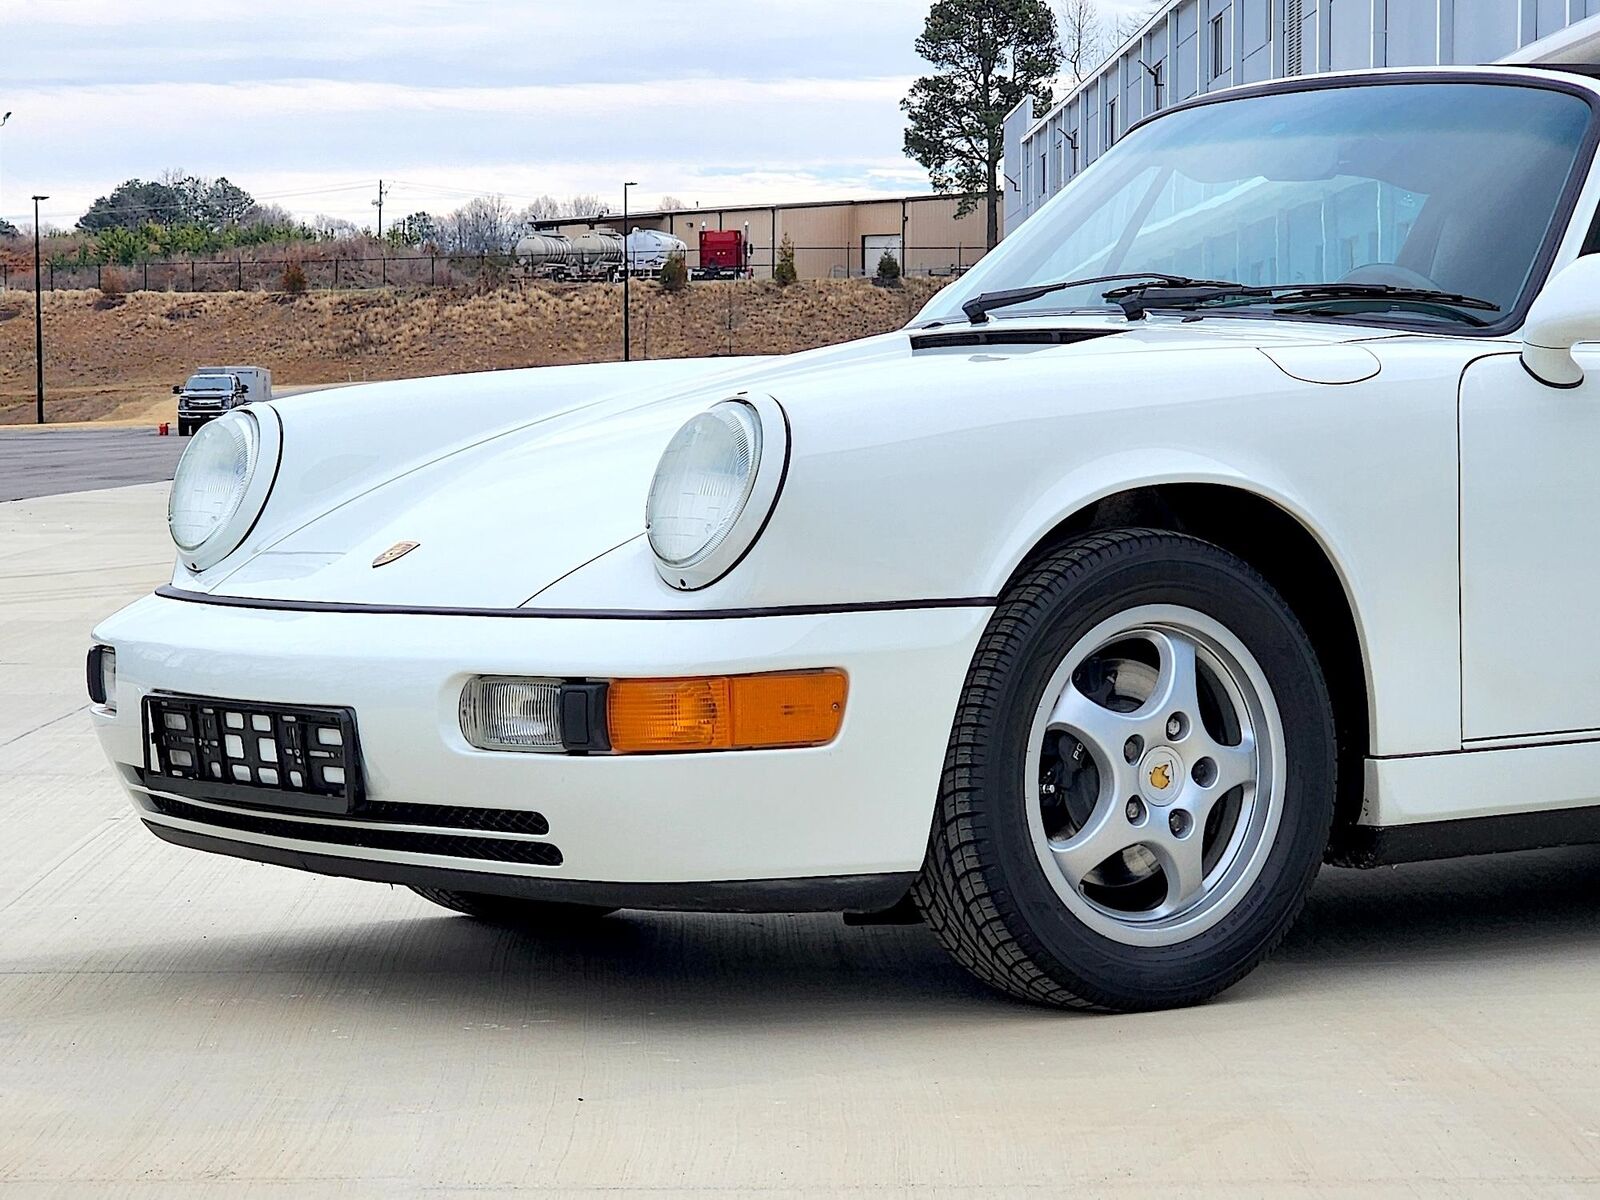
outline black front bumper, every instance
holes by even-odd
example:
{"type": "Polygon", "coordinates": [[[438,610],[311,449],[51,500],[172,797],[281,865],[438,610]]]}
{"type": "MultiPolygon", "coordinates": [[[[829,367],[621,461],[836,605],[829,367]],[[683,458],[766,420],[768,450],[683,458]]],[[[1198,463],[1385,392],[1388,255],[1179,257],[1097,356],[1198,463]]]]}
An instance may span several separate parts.
{"type": "Polygon", "coordinates": [[[759,913],[836,912],[877,912],[891,908],[906,896],[916,876],[912,873],[680,883],[619,883],[518,876],[291,850],[181,829],[146,820],[147,827],[161,839],[185,847],[337,877],[527,899],[644,910],[759,913]]]}

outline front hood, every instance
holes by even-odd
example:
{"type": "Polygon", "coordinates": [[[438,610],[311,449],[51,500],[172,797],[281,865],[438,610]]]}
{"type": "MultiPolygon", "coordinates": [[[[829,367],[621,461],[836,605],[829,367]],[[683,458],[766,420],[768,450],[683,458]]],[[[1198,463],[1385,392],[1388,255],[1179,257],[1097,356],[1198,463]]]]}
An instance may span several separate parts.
{"type": "Polygon", "coordinates": [[[772,393],[798,418],[825,397],[835,406],[845,396],[865,419],[877,399],[970,404],[977,420],[992,397],[995,363],[1016,359],[1031,379],[1050,378],[1067,406],[1074,402],[1070,380],[1090,362],[1132,372],[1144,354],[1337,344],[1375,332],[1339,327],[1228,320],[1190,323],[1091,318],[990,322],[988,345],[913,349],[929,330],[909,330],[778,359],[706,360],[537,369],[371,385],[272,402],[284,427],[282,464],[258,532],[224,562],[197,575],[179,565],[173,581],[182,587],[241,597],[437,607],[504,608],[520,606],[569,573],[642,534],[645,494],[664,445],[688,416],[743,389],[772,393]],[[1068,344],[1005,341],[1005,332],[1070,330],[1068,344]],[[384,552],[409,541],[417,548],[381,566],[372,565],[384,552]]]}

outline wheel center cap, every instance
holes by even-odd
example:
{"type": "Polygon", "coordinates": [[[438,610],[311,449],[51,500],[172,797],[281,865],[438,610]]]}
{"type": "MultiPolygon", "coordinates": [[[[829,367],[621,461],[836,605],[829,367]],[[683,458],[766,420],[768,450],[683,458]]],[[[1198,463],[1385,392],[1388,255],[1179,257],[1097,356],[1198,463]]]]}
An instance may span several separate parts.
{"type": "Polygon", "coordinates": [[[1155,806],[1164,806],[1176,798],[1181,788],[1182,762],[1172,750],[1158,746],[1148,751],[1139,764],[1139,784],[1141,793],[1147,802],[1155,806]]]}

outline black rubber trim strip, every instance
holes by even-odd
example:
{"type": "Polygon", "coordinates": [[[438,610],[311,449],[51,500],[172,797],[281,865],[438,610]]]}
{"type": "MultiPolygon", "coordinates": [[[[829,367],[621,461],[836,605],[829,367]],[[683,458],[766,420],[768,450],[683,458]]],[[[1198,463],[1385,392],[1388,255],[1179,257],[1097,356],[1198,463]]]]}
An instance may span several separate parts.
{"type": "Polygon", "coordinates": [[[1393,826],[1351,826],[1339,836],[1328,859],[1336,865],[1364,868],[1537,849],[1600,843],[1600,805],[1393,826]]]}
{"type": "MultiPolygon", "coordinates": [[[[784,426],[784,456],[776,490],[769,506],[752,538],[731,564],[720,574],[693,588],[678,589],[686,592],[699,591],[714,584],[729,575],[753,552],[775,515],[789,476],[793,445],[793,433],[791,424],[784,406],[774,397],[769,397],[777,408],[784,426]]],[[[761,419],[759,411],[746,399],[749,393],[743,392],[732,398],[732,402],[742,403],[754,413],[759,427],[761,419]]],[[[658,558],[658,574],[661,566],[658,558]]]]}
{"type": "Polygon", "coordinates": [[[529,899],[647,910],[757,913],[879,911],[891,908],[908,892],[916,874],[904,873],[682,883],[619,883],[522,876],[434,867],[295,851],[192,832],[145,820],[146,826],[159,838],[181,846],[326,875],[393,884],[410,885],[529,899]]]}
{"type": "Polygon", "coordinates": [[[1560,383],[1547,380],[1536,373],[1528,364],[1525,357],[1519,354],[1518,361],[1523,370],[1529,377],[1542,386],[1560,390],[1574,390],[1581,387],[1586,380],[1582,379],[1571,383],[1560,383]]]}
{"type": "Polygon", "coordinates": [[[962,597],[899,601],[873,601],[849,603],[693,610],[513,608],[485,608],[438,606],[418,606],[219,596],[162,585],[153,593],[159,597],[190,603],[249,609],[352,614],[583,620],[633,620],[654,621],[738,619],[783,616],[833,615],[846,613],[959,608],[993,608],[999,603],[996,597],[962,597]]]}

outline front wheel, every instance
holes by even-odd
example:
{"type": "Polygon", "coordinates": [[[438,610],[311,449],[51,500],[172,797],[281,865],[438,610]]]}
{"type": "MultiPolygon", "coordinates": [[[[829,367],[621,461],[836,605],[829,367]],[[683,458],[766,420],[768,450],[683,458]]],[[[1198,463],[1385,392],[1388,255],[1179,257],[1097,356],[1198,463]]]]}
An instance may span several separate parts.
{"type": "Polygon", "coordinates": [[[499,896],[488,894],[412,886],[411,890],[433,903],[489,923],[522,926],[537,929],[560,930],[583,926],[608,915],[617,910],[606,907],[499,896]]]}
{"type": "Polygon", "coordinates": [[[1293,613],[1266,581],[1243,561],[1210,543],[1165,531],[1123,530],[1088,537],[1048,555],[1004,596],[977,650],[953,730],[927,860],[913,893],[929,924],[954,957],[980,978],[1011,995],[1058,1006],[1123,1011],[1193,1004],[1226,989],[1257,965],[1284,936],[1303,903],[1326,847],[1334,805],[1335,744],[1330,705],[1314,648],[1293,613]]]}

